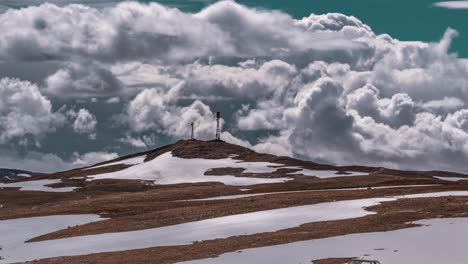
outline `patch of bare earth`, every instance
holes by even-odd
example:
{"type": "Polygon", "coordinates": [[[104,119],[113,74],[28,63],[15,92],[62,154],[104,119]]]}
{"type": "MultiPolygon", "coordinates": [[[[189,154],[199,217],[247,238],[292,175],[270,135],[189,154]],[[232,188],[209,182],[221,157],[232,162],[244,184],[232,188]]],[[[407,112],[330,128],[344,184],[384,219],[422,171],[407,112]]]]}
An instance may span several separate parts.
{"type": "Polygon", "coordinates": [[[311,262],[314,264],[345,264],[352,260],[352,258],[328,258],[327,259],[315,260],[311,262]]]}

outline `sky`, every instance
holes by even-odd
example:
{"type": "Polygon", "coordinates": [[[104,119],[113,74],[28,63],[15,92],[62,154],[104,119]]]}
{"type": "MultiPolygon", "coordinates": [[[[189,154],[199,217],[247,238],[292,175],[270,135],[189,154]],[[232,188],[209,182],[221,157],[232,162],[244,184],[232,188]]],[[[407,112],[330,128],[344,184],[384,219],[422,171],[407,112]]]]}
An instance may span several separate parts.
{"type": "Polygon", "coordinates": [[[224,140],[263,152],[340,165],[358,164],[406,169],[468,171],[465,164],[468,156],[468,62],[468,24],[464,23],[468,14],[468,1],[441,2],[420,0],[410,2],[382,0],[236,1],[178,0],[126,2],[107,0],[55,1],[29,0],[0,0],[0,143],[0,167],[50,172],[88,165],[138,151],[161,146],[190,136],[190,123],[195,122],[196,138],[212,139],[215,131],[214,112],[222,111],[224,140]]]}

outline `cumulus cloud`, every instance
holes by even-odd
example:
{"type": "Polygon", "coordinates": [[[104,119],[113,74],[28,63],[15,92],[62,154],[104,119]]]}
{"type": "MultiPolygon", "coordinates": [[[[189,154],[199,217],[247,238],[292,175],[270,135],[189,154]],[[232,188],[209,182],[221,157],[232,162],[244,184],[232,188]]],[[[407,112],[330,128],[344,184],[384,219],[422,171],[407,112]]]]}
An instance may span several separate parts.
{"type": "Polygon", "coordinates": [[[444,97],[443,99],[437,100],[433,100],[423,103],[421,106],[429,111],[441,112],[452,112],[450,111],[461,109],[466,104],[461,99],[453,97],[444,97]]]}
{"type": "Polygon", "coordinates": [[[137,148],[144,148],[148,146],[142,138],[133,138],[128,135],[124,138],[120,138],[119,141],[120,142],[130,145],[137,148]]]}
{"type": "Polygon", "coordinates": [[[96,139],[96,134],[95,134],[97,123],[98,123],[96,117],[92,114],[86,109],[82,108],[77,111],[73,110],[71,110],[67,111],[67,115],[74,120],[72,124],[73,129],[76,133],[80,134],[84,134],[88,135],[90,139],[96,139]]]}
{"type": "Polygon", "coordinates": [[[62,6],[64,5],[68,5],[73,3],[78,4],[83,4],[96,7],[104,7],[109,6],[119,1],[117,0],[2,0],[0,4],[0,10],[5,11],[11,8],[22,8],[33,5],[39,5],[47,2],[62,6]]]}
{"type": "Polygon", "coordinates": [[[11,140],[18,139],[23,139],[28,136],[37,138],[54,131],[65,123],[65,117],[59,112],[54,112],[51,103],[48,98],[42,95],[40,91],[36,85],[29,82],[16,79],[2,78],[0,81],[0,143],[6,143],[11,140]]]}
{"type": "Polygon", "coordinates": [[[65,68],[59,70],[45,80],[46,85],[44,89],[44,92],[57,97],[68,98],[74,98],[95,97],[111,96],[119,93],[122,88],[121,82],[115,77],[111,71],[94,64],[69,63],[65,68]]]}
{"type": "MultiPolygon", "coordinates": [[[[41,90],[52,98],[103,98],[101,102],[116,102],[119,97],[123,106],[122,116],[129,130],[117,141],[123,144],[138,147],[151,146],[156,140],[145,140],[147,134],[177,138],[189,138],[191,122],[195,122],[197,138],[205,139],[214,138],[214,112],[223,109],[224,139],[262,152],[305,157],[313,160],[344,164],[356,163],[397,167],[463,170],[467,156],[468,116],[465,103],[468,99],[468,61],[449,53],[451,42],[459,33],[449,28],[439,41],[433,43],[399,41],[386,34],[378,35],[357,18],[336,13],[311,15],[298,20],[282,12],[248,8],[231,1],[220,1],[194,14],[159,5],[127,2],[103,10],[79,5],[58,6],[50,4],[10,11],[1,14],[0,59],[14,61],[49,60],[62,61],[62,67],[46,79],[41,90]],[[243,134],[261,135],[257,140],[247,141],[243,134]]],[[[92,131],[96,126],[79,126],[92,131]]]]}
{"type": "Polygon", "coordinates": [[[258,143],[251,147],[256,151],[262,153],[268,153],[280,156],[290,156],[288,157],[294,156],[294,152],[291,144],[289,140],[290,131],[285,130],[278,136],[272,136],[265,138],[261,139],[259,143],[258,143]]]}
{"type": "Polygon", "coordinates": [[[352,48],[357,47],[344,36],[330,32],[313,32],[295,24],[295,20],[285,13],[250,9],[230,1],[220,1],[195,14],[184,13],[174,8],[169,8],[156,3],[144,4],[133,2],[123,2],[111,8],[97,9],[81,5],[69,5],[61,7],[48,3],[17,10],[11,9],[0,15],[0,19],[5,22],[0,25],[2,33],[0,48],[0,59],[9,60],[67,60],[75,56],[97,59],[103,61],[142,60],[155,59],[170,61],[209,56],[223,56],[244,57],[269,55],[273,53],[285,55],[305,50],[328,50],[338,48],[352,48]]]}
{"type": "Polygon", "coordinates": [[[109,98],[106,102],[106,103],[111,104],[121,103],[120,102],[120,98],[118,97],[113,97],[109,98]]]}
{"type": "Polygon", "coordinates": [[[266,58],[242,61],[238,64],[228,65],[213,61],[191,63],[172,66],[145,66],[146,70],[153,68],[157,70],[158,89],[143,90],[130,103],[125,112],[134,131],[154,130],[175,137],[185,135],[189,123],[196,119],[206,128],[206,136],[210,135],[213,122],[209,98],[229,98],[231,121],[236,122],[237,133],[230,135],[234,137],[245,131],[273,131],[278,134],[245,145],[260,151],[284,155],[301,155],[316,160],[343,164],[360,163],[375,165],[382,164],[398,167],[433,168],[435,159],[439,159],[436,168],[448,169],[455,164],[459,167],[467,153],[461,139],[464,138],[462,113],[468,89],[468,62],[448,53],[451,41],[458,33],[450,28],[438,43],[402,42],[385,35],[375,35],[370,28],[355,18],[337,14],[311,15],[293,24],[315,32],[325,31],[338,33],[363,44],[366,48],[352,51],[345,50],[322,53],[323,60],[318,60],[307,51],[302,58],[271,56],[266,58]],[[178,102],[182,99],[194,98],[192,105],[182,107],[178,102]],[[336,61],[336,54],[349,54],[336,61]],[[176,125],[169,121],[174,119],[181,120],[176,125]],[[310,63],[304,64],[305,57],[310,63]]]}
{"type": "Polygon", "coordinates": [[[151,131],[175,137],[183,137],[188,135],[191,122],[195,123],[197,138],[206,139],[211,138],[214,130],[213,125],[214,116],[209,106],[198,100],[187,106],[178,106],[172,102],[169,96],[156,89],[145,89],[140,93],[130,102],[126,112],[129,125],[133,131],[140,132],[151,131]]]}

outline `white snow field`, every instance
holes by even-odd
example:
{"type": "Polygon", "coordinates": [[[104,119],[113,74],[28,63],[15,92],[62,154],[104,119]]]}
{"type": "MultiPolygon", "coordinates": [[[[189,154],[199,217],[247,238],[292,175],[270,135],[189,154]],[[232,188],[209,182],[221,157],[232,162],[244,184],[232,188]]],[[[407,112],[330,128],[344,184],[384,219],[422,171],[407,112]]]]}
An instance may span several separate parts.
{"type": "MultiPolygon", "coordinates": [[[[1,252],[3,259],[0,263],[18,262],[51,257],[81,255],[102,252],[108,252],[155,247],[163,246],[191,244],[196,241],[227,238],[231,236],[255,234],[265,232],[270,232],[295,227],[305,223],[346,219],[360,217],[376,213],[365,210],[366,207],[376,205],[382,202],[406,198],[454,196],[468,196],[468,191],[454,191],[452,192],[444,192],[408,195],[382,198],[375,198],[332,202],[270,210],[227,216],[163,227],[136,231],[100,234],[28,243],[17,243],[12,246],[5,247],[1,252]]],[[[15,222],[29,224],[28,219],[21,219],[0,221],[0,231],[11,229],[15,222]]],[[[21,238],[31,236],[31,229],[26,228],[26,234],[13,235],[21,238]]],[[[49,225],[49,221],[40,221],[37,225],[49,225]]],[[[27,224],[23,224],[15,228],[16,232],[21,233],[21,226],[27,224]]],[[[10,242],[1,240],[1,243],[7,244],[10,242]]],[[[41,226],[33,229],[41,230],[41,226]]]]}
{"type": "MultiPolygon", "coordinates": [[[[350,188],[332,189],[310,190],[291,191],[277,192],[258,193],[250,194],[229,195],[206,198],[197,199],[183,200],[181,201],[201,201],[218,200],[235,199],[251,197],[267,195],[274,194],[285,194],[294,193],[313,192],[334,191],[338,191],[361,190],[367,190],[370,188],[366,187],[361,187],[357,188],[350,188]]],[[[439,184],[433,184],[429,185],[411,185],[389,186],[373,187],[370,189],[385,189],[402,188],[421,187],[436,186],[439,184]]]]}
{"type": "Polygon", "coordinates": [[[437,176],[432,176],[435,178],[446,181],[451,181],[455,182],[460,181],[467,181],[468,179],[468,178],[457,177],[453,177],[437,176]]]}
{"type": "Polygon", "coordinates": [[[298,167],[293,167],[289,166],[287,167],[283,167],[281,168],[288,169],[301,169],[300,171],[289,173],[290,174],[302,174],[305,176],[315,176],[319,178],[332,178],[339,177],[358,176],[364,176],[369,175],[369,173],[361,172],[350,172],[346,171],[345,174],[336,174],[339,172],[335,170],[315,170],[305,169],[298,167]]]}
{"type": "Polygon", "coordinates": [[[78,188],[76,187],[66,187],[54,188],[46,186],[47,185],[53,184],[61,182],[61,180],[59,179],[45,179],[43,180],[29,181],[10,183],[0,183],[0,189],[3,188],[20,188],[21,191],[32,191],[55,192],[70,192],[78,188]]]}
{"type": "Polygon", "coordinates": [[[315,176],[321,178],[327,178],[349,176],[368,175],[368,173],[356,172],[346,172],[350,174],[336,174],[338,171],[324,170],[310,170],[299,167],[289,166],[284,167],[284,164],[280,164],[267,162],[246,162],[237,160],[232,156],[225,159],[184,159],[173,156],[171,152],[163,154],[148,162],[143,162],[146,156],[142,156],[129,159],[88,168],[84,170],[119,164],[134,165],[130,167],[120,171],[95,175],[88,177],[91,179],[130,179],[153,180],[157,184],[173,184],[184,183],[207,182],[221,182],[228,185],[240,185],[238,186],[259,184],[284,182],[293,179],[288,177],[278,178],[266,178],[223,176],[208,176],[203,173],[215,168],[244,168],[246,173],[271,173],[283,168],[294,169],[300,169],[302,170],[289,174],[295,174],[300,173],[306,176],[315,176]]]}
{"type": "Polygon", "coordinates": [[[90,167],[83,169],[84,170],[94,169],[98,168],[111,166],[116,165],[136,165],[142,163],[143,163],[146,158],[146,155],[141,155],[143,156],[139,156],[114,162],[104,164],[90,167]]]}
{"type": "MultiPolygon", "coordinates": [[[[21,250],[25,244],[24,242],[35,237],[53,232],[64,229],[70,226],[80,225],[102,220],[105,220],[97,215],[57,215],[53,216],[35,217],[27,218],[23,218],[8,220],[0,220],[0,247],[2,248],[0,251],[0,256],[3,260],[0,259],[0,263],[20,262],[28,258],[22,258],[23,252],[21,250]]],[[[50,248],[41,250],[51,251],[55,250],[50,248]]]]}
{"type": "Polygon", "coordinates": [[[329,258],[350,257],[358,257],[364,259],[377,259],[383,264],[446,264],[466,264],[468,259],[468,252],[466,248],[468,241],[468,218],[446,219],[433,219],[414,222],[423,226],[386,232],[364,233],[291,243],[266,247],[247,249],[241,251],[223,254],[219,257],[185,262],[183,264],[227,264],[250,263],[263,264],[288,263],[292,264],[309,263],[313,260],[329,258]]]}
{"type": "MultiPolygon", "coordinates": [[[[190,244],[195,241],[206,240],[241,235],[246,235],[264,232],[271,232],[292,227],[311,222],[336,220],[360,217],[374,213],[365,210],[364,207],[372,206],[378,204],[379,199],[364,199],[326,203],[255,212],[216,218],[157,228],[135,231],[100,234],[28,243],[15,243],[14,247],[6,246],[1,252],[3,259],[0,263],[20,262],[52,257],[80,255],[102,252],[109,252],[162,246],[190,244]]],[[[12,220],[0,221],[0,230],[5,230],[14,225],[14,221],[27,222],[31,218],[12,220]]],[[[40,221],[44,225],[48,225],[48,221],[40,221]]],[[[25,237],[23,234],[18,237],[25,237]]]]}
{"type": "Polygon", "coordinates": [[[278,168],[272,168],[268,166],[277,166],[282,164],[277,164],[265,162],[243,162],[230,158],[213,160],[207,159],[184,159],[172,156],[172,153],[165,153],[152,160],[138,164],[120,171],[95,175],[88,177],[92,179],[130,179],[153,180],[157,184],[173,184],[184,183],[207,182],[221,182],[228,185],[250,185],[268,183],[276,183],[291,180],[291,178],[273,178],[269,179],[265,178],[225,176],[212,176],[204,175],[205,172],[214,168],[223,168],[227,167],[238,168],[246,168],[245,172],[260,173],[274,172],[278,168]]]}

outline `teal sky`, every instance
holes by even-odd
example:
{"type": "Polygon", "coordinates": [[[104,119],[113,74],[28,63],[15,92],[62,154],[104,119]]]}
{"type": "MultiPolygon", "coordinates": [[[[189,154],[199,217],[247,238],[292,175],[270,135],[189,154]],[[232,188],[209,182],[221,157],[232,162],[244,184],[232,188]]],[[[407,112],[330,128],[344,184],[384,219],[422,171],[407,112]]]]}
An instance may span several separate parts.
{"type": "MultiPolygon", "coordinates": [[[[342,13],[346,15],[353,15],[371,27],[375,33],[380,34],[386,33],[399,40],[422,41],[438,41],[442,36],[448,27],[456,29],[461,35],[453,42],[452,51],[458,53],[460,57],[468,57],[468,10],[452,10],[432,6],[435,1],[429,0],[313,0],[239,0],[236,2],[252,7],[260,7],[281,10],[298,19],[313,13],[318,14],[333,12],[342,13]]],[[[192,1],[170,0],[157,1],[158,3],[175,6],[184,11],[192,12],[196,12],[205,6],[215,1],[206,0],[192,1]]]]}

